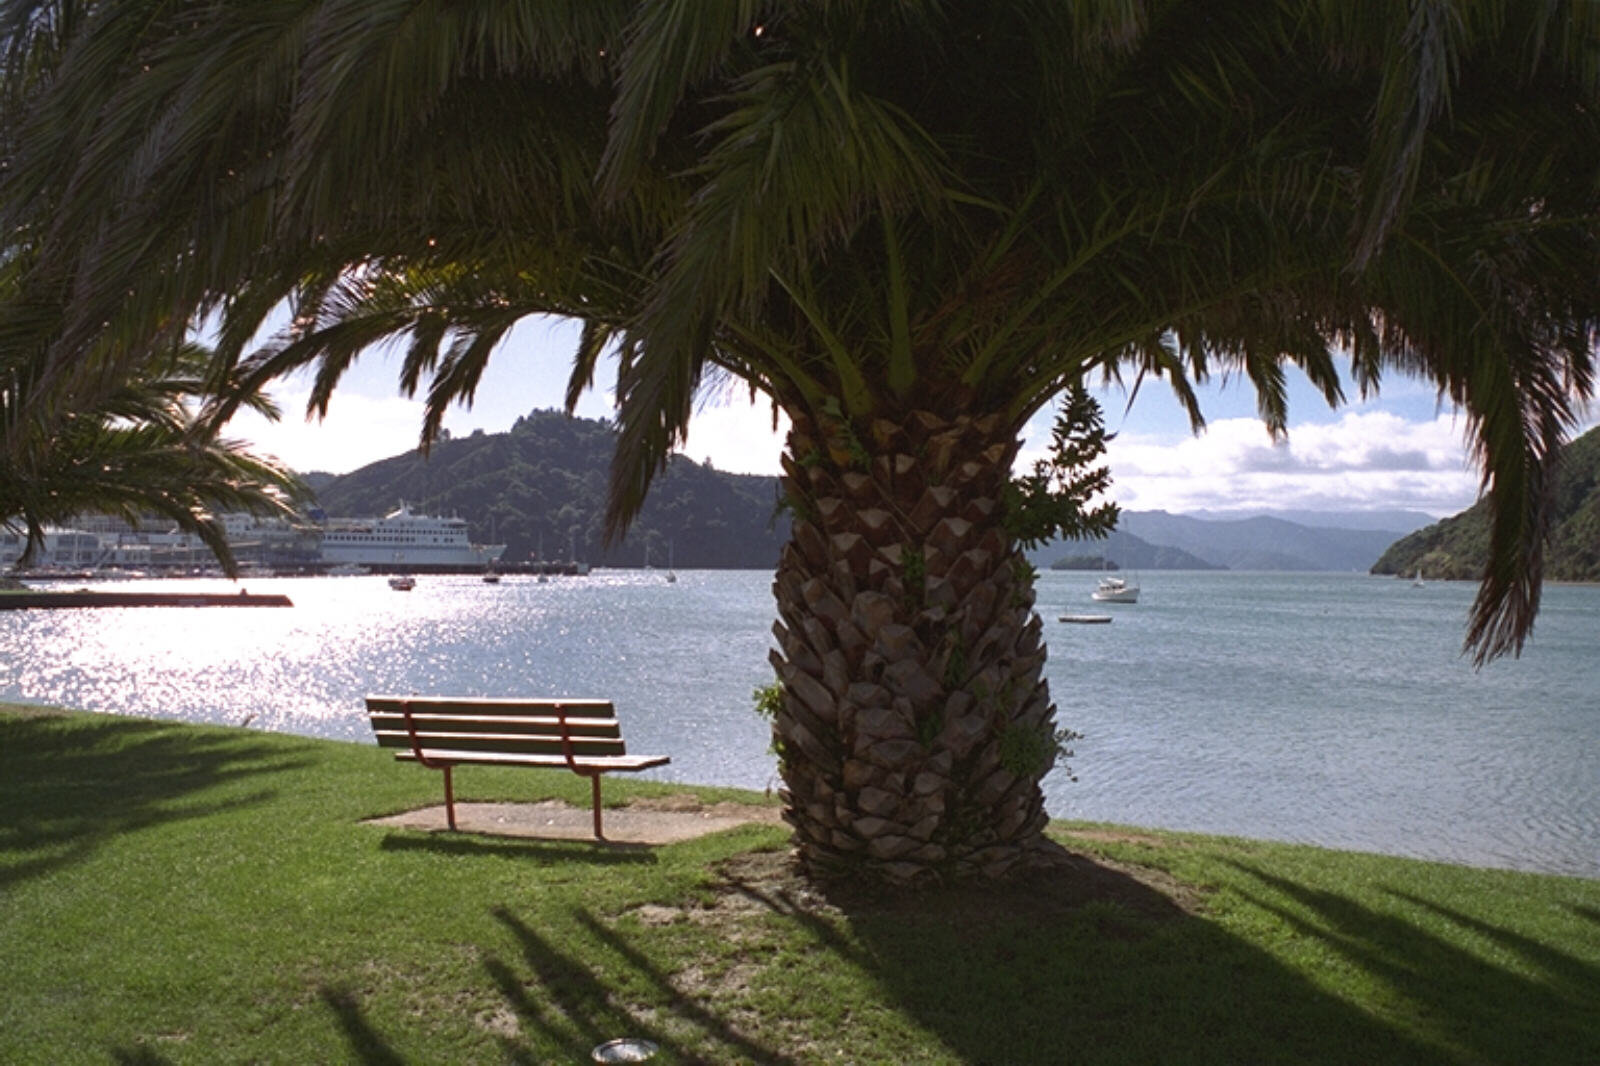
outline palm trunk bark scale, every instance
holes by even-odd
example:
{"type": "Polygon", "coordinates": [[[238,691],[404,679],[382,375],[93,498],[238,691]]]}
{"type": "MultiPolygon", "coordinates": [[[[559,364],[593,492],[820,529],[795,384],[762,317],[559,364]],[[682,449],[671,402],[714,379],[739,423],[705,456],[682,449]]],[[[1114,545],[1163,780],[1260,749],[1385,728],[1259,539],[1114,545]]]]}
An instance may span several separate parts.
{"type": "Polygon", "coordinates": [[[793,538],[783,550],[773,586],[779,614],[771,659],[785,692],[773,723],[787,810],[803,865],[818,875],[850,870],[897,885],[1005,875],[1030,857],[1048,854],[1041,780],[1060,752],[1043,666],[1046,656],[1034,603],[1032,570],[1002,525],[1003,494],[1018,447],[1014,428],[999,415],[945,417],[919,410],[894,423],[882,418],[856,431],[840,418],[822,426],[802,416],[793,420],[784,461],[784,490],[794,512],[793,538]]]}

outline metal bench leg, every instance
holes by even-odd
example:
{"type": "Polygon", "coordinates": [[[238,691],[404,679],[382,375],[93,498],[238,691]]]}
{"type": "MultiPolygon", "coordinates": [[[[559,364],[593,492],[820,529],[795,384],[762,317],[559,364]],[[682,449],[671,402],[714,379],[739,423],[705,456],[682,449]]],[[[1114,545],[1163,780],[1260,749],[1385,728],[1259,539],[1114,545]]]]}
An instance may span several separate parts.
{"type": "Polygon", "coordinates": [[[457,827],[453,804],[452,767],[449,763],[440,767],[443,774],[444,789],[448,828],[454,832],[457,827]]]}
{"type": "Polygon", "coordinates": [[[599,774],[591,774],[592,792],[592,804],[594,833],[596,840],[605,840],[602,829],[601,783],[599,774]]]}

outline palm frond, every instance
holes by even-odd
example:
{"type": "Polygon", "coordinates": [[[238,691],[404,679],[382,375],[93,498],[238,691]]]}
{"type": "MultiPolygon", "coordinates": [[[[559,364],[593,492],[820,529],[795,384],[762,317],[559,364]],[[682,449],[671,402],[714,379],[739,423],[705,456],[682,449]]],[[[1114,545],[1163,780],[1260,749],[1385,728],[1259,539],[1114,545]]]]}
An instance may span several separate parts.
{"type": "Polygon", "coordinates": [[[639,5],[618,64],[620,72],[612,115],[612,130],[600,168],[601,187],[613,199],[632,184],[662,134],[675,120],[690,86],[711,76],[730,52],[756,37],[759,11],[769,5],[759,0],[666,0],[660,3],[639,5]]]}
{"type": "Polygon", "coordinates": [[[618,455],[608,522],[625,527],[703,396],[733,375],[813,421],[832,407],[865,423],[919,409],[1016,423],[1089,374],[1169,381],[1198,427],[1194,384],[1221,373],[1252,381],[1268,426],[1288,425],[1283,372],[1299,365],[1330,403],[1342,402],[1341,353],[1362,396],[1396,373],[1421,377],[1468,413],[1495,516],[1495,555],[1468,638],[1480,655],[1513,651],[1534,617],[1545,495],[1573,404],[1593,394],[1594,323],[1600,314],[1600,12],[1580,0],[1418,0],[1405,4],[1319,0],[1017,0],[1013,3],[558,0],[537,5],[406,0],[285,0],[172,5],[165,0],[19,1],[0,14],[3,257],[0,350],[38,354],[25,412],[5,440],[32,441],[77,403],[100,404],[138,369],[165,361],[202,317],[221,322],[212,381],[257,397],[275,375],[314,367],[313,408],[324,410],[349,364],[376,343],[403,343],[402,387],[427,390],[426,439],[450,402],[469,401],[496,342],[523,315],[556,314],[586,323],[567,393],[570,403],[606,351],[620,356],[618,455]],[[286,300],[299,322],[252,354],[251,337],[286,300]]]}

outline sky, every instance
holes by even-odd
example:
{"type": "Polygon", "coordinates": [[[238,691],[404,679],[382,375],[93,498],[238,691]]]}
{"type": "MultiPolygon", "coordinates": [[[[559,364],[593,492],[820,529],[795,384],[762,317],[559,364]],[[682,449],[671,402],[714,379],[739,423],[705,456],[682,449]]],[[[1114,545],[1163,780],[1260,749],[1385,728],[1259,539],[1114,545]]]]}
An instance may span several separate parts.
{"type": "MultiPolygon", "coordinates": [[[[1441,409],[1430,385],[1397,376],[1384,380],[1380,397],[1352,401],[1334,411],[1297,372],[1291,372],[1288,438],[1274,443],[1255,413],[1255,395],[1248,382],[1215,380],[1200,392],[1208,426],[1199,436],[1191,432],[1185,415],[1163,382],[1146,382],[1132,399],[1121,387],[1096,390],[1112,439],[1105,458],[1113,480],[1108,497],[1127,510],[1216,511],[1242,515],[1267,510],[1352,511],[1409,511],[1442,518],[1470,507],[1479,493],[1479,476],[1465,444],[1466,419],[1448,407],[1441,409]]],[[[377,349],[363,355],[340,383],[325,421],[304,418],[309,379],[288,378],[271,390],[285,414],[276,425],[248,413],[230,423],[229,434],[303,472],[343,473],[415,448],[422,421],[422,402],[398,394],[398,357],[377,349]]],[[[561,407],[578,328],[570,322],[530,318],[519,325],[491,358],[473,405],[453,408],[444,423],[453,436],[508,430],[517,418],[533,410],[561,407]]],[[[742,393],[712,400],[693,416],[684,455],[728,472],[777,474],[783,427],[774,433],[771,407],[742,393]]],[[[1018,463],[1031,465],[1048,444],[1053,413],[1048,407],[1029,421],[1018,463]]],[[[613,375],[583,396],[576,413],[590,418],[610,417],[613,375]]],[[[1590,411],[1585,427],[1600,421],[1600,411],[1590,411]]]]}

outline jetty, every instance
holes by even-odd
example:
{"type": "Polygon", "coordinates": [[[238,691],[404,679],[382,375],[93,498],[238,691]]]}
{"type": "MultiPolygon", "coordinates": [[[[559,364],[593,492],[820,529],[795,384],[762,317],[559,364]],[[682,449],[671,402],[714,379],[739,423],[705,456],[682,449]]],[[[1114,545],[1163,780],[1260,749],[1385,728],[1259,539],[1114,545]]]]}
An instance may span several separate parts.
{"type": "Polygon", "coordinates": [[[234,593],[186,592],[101,591],[81,589],[62,591],[34,591],[0,592],[0,610],[124,607],[290,607],[293,602],[284,594],[252,594],[244,590],[234,593]]]}

